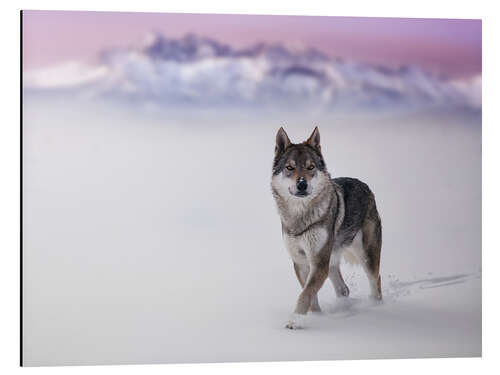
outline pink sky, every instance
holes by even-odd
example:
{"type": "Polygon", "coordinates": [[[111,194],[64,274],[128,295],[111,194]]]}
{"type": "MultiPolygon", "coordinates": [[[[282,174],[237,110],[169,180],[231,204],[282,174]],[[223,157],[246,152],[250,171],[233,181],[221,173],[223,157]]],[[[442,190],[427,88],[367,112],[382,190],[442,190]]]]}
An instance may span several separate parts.
{"type": "Polygon", "coordinates": [[[149,31],[158,31],[168,37],[180,37],[190,32],[210,37],[235,46],[245,46],[259,41],[298,44],[315,47],[330,55],[361,61],[393,66],[412,64],[436,72],[452,76],[467,76],[481,72],[482,37],[481,20],[432,19],[376,18],[288,16],[218,15],[188,14],[96,12],[51,11],[23,11],[23,48],[25,69],[49,65],[68,60],[92,60],[98,52],[109,47],[134,45],[140,42],[149,31]]]}

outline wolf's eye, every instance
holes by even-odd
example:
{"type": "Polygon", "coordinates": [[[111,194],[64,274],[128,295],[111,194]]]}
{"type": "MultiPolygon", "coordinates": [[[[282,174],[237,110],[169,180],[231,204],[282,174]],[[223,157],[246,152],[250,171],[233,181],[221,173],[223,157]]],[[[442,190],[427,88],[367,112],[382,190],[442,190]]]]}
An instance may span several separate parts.
{"type": "Polygon", "coordinates": [[[309,165],[311,166],[307,167],[308,170],[312,170],[316,167],[313,165],[309,165]]]}
{"type": "Polygon", "coordinates": [[[289,165],[285,167],[287,168],[286,169],[290,171],[294,170],[295,168],[289,165]]]}

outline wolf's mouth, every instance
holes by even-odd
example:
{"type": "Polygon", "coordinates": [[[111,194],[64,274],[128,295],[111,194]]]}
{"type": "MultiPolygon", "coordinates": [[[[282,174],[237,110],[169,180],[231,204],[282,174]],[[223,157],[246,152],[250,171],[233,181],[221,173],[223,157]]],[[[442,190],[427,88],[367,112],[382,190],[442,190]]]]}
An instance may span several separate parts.
{"type": "Polygon", "coordinates": [[[289,187],[289,190],[290,194],[296,197],[300,197],[300,198],[308,196],[310,194],[306,191],[302,191],[292,192],[292,191],[289,187]]]}

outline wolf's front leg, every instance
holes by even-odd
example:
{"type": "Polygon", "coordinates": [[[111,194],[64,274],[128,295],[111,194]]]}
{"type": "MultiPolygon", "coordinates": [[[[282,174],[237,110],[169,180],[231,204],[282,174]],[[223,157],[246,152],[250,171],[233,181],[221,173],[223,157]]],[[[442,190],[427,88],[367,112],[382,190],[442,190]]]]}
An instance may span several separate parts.
{"type": "MultiPolygon", "coordinates": [[[[304,288],[306,282],[309,274],[309,265],[306,263],[295,263],[294,261],[294,269],[299,282],[302,288],[304,288]]],[[[321,310],[318,299],[317,292],[313,297],[310,308],[311,313],[312,312],[321,312],[321,310]]]]}
{"type": "Polygon", "coordinates": [[[341,274],[339,265],[337,264],[338,265],[333,265],[329,270],[329,277],[332,283],[337,296],[337,297],[341,298],[342,297],[348,297],[350,292],[349,289],[345,283],[341,274]]]}
{"type": "Polygon", "coordinates": [[[293,316],[287,324],[285,328],[294,329],[301,328],[302,322],[314,299],[326,279],[328,275],[328,262],[323,262],[319,264],[311,264],[309,274],[307,280],[301,293],[299,296],[293,316]]]}

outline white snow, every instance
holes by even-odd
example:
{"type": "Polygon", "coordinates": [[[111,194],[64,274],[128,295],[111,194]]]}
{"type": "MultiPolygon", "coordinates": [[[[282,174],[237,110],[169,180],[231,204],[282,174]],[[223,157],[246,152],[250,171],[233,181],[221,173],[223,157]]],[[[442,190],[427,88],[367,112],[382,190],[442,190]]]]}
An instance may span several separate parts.
{"type": "Polygon", "coordinates": [[[481,130],[479,118],[447,114],[393,115],[323,115],[315,113],[271,113],[218,111],[214,114],[198,114],[193,111],[146,113],[105,104],[92,106],[68,100],[46,99],[27,96],[24,103],[24,350],[25,365],[63,365],[382,358],[481,356],[481,130]],[[343,263],[342,269],[352,297],[339,301],[328,281],[319,294],[323,314],[308,315],[305,329],[292,331],[284,329],[300,290],[281,236],[279,219],[269,187],[275,135],[282,124],[293,141],[303,141],[318,124],[325,158],[332,176],[355,176],[367,182],[375,193],[383,224],[382,279],[384,302],[378,305],[368,298],[368,283],[361,269],[343,263]]]}

